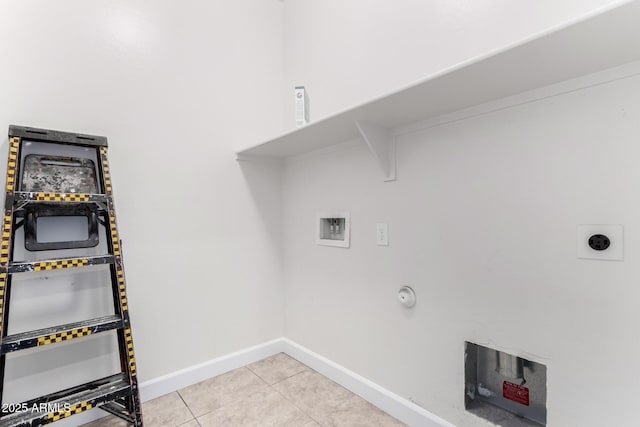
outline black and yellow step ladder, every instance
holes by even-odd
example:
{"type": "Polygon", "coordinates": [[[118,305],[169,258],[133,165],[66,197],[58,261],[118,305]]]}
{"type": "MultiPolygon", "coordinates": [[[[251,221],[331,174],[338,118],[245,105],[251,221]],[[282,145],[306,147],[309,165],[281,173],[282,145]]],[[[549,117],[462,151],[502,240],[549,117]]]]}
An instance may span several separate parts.
{"type": "Polygon", "coordinates": [[[0,250],[0,401],[2,408],[0,415],[0,427],[38,426],[54,422],[92,408],[100,408],[125,420],[135,426],[143,426],[142,419],[120,240],[118,236],[107,153],[107,139],[103,137],[16,126],[9,126],[9,150],[6,179],[6,190],[0,250]],[[114,310],[112,315],[11,335],[7,335],[12,275],[51,270],[81,268],[101,264],[109,264],[114,310]],[[117,334],[121,368],[119,373],[20,403],[2,401],[6,357],[8,353],[37,348],[47,351],[46,346],[112,330],[117,334]],[[60,216],[86,216],[89,227],[87,240],[59,242],[39,242],[37,238],[37,217],[60,216]],[[97,246],[100,226],[105,230],[107,253],[96,256],[60,257],[34,261],[14,260],[13,256],[16,230],[24,227],[25,247],[28,251],[88,248],[97,246]],[[78,157],[55,156],[55,147],[62,147],[65,153],[77,149],[85,154],[78,157]],[[33,154],[34,146],[46,147],[44,155],[33,154]],[[67,180],[64,175],[66,170],[73,171],[67,180]]]}

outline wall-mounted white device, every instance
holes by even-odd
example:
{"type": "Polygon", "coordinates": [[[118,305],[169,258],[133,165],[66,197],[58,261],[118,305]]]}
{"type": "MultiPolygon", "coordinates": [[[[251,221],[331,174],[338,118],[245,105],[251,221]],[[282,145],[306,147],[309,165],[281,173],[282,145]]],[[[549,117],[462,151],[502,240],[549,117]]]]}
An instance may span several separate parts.
{"type": "Polygon", "coordinates": [[[296,127],[300,127],[306,125],[309,121],[309,99],[308,94],[304,86],[296,86],[294,90],[295,104],[295,123],[296,127]]]}
{"type": "Polygon", "coordinates": [[[316,243],[319,245],[332,246],[348,248],[350,244],[350,216],[349,212],[321,212],[317,214],[316,239],[316,243]]]}
{"type": "Polygon", "coordinates": [[[387,246],[389,245],[388,234],[388,224],[386,223],[377,223],[376,226],[376,245],[383,246],[387,246]]]}
{"type": "Polygon", "coordinates": [[[416,303],[416,296],[415,292],[410,286],[404,286],[399,289],[398,294],[398,299],[401,304],[406,307],[409,308],[413,307],[416,303]]]}

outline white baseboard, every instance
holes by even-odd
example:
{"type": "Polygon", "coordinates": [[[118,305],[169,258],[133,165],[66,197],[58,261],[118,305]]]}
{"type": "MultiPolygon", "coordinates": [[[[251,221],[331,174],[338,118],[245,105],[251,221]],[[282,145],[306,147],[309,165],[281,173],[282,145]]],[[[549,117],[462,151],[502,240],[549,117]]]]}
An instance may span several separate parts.
{"type": "MultiPolygon", "coordinates": [[[[141,400],[145,402],[204,380],[227,372],[276,354],[282,351],[358,395],[411,427],[455,427],[454,425],[438,417],[421,407],[403,398],[334,362],[286,338],[279,338],[239,351],[141,383],[140,388],[141,400]]],[[[93,409],[56,423],[60,427],[73,427],[96,420],[108,414],[98,409],[93,409]]]]}
{"type": "Polygon", "coordinates": [[[284,347],[284,352],[299,361],[368,401],[399,420],[412,427],[455,427],[454,425],[440,418],[421,407],[342,366],[290,340],[283,337],[284,347]]]}
{"type": "Polygon", "coordinates": [[[284,342],[282,338],[279,338],[245,349],[193,366],[144,382],[140,386],[141,400],[144,402],[164,395],[196,383],[247,365],[284,351],[284,342]]]}
{"type": "MultiPolygon", "coordinates": [[[[140,383],[139,388],[142,402],[148,401],[218,375],[222,374],[284,351],[285,344],[283,338],[279,338],[192,366],[151,380],[140,383]]],[[[55,427],[75,427],[98,419],[107,416],[106,412],[96,408],[91,410],[57,422],[55,427]]]]}

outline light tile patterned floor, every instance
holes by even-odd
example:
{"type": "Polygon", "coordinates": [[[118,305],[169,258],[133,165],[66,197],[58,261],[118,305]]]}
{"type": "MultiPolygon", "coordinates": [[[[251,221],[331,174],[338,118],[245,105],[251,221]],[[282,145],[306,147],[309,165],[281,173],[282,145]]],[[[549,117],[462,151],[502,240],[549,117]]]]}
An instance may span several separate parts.
{"type": "MultiPolygon", "coordinates": [[[[144,427],[218,427],[252,426],[261,427],[397,427],[405,425],[356,395],[285,354],[281,353],[271,357],[174,392],[143,404],[144,427]]],[[[128,425],[113,415],[88,424],[83,427],[123,427],[128,425]]]]}

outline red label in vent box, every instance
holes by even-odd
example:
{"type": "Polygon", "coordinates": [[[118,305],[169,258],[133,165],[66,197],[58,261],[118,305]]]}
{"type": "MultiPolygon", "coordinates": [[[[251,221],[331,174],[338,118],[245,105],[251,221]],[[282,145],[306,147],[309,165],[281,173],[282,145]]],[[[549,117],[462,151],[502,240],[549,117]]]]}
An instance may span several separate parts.
{"type": "Polygon", "coordinates": [[[511,400],[526,406],[529,406],[529,389],[526,387],[506,381],[503,381],[503,397],[509,400],[511,400]]]}

